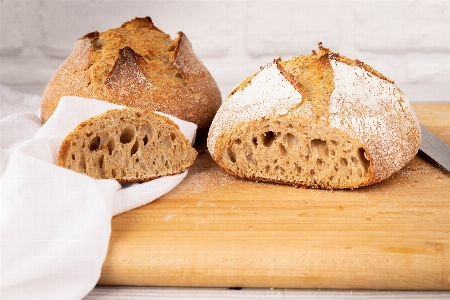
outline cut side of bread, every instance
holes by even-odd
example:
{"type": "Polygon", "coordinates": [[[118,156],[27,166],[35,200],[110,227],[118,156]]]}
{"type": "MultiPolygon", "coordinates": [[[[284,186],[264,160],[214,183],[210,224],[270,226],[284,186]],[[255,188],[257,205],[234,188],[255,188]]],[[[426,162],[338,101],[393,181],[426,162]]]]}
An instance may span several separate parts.
{"type": "Polygon", "coordinates": [[[192,165],[196,157],[197,153],[175,123],[168,118],[157,114],[149,110],[143,110],[132,108],[113,109],[82,122],[64,139],[59,150],[58,165],[98,179],[115,179],[121,183],[143,182],[164,176],[178,174],[183,172],[192,165]]]}
{"type": "Polygon", "coordinates": [[[405,95],[393,82],[369,66],[357,60],[352,60],[329,50],[319,43],[319,51],[307,56],[299,56],[283,61],[279,57],[233,89],[216,114],[208,134],[208,149],[213,159],[226,171],[242,178],[300,186],[332,189],[355,188],[372,184],[387,178],[400,169],[416,155],[420,144],[420,129],[418,121],[405,95]]]}
{"type": "Polygon", "coordinates": [[[222,165],[236,175],[254,180],[282,183],[288,183],[297,186],[303,186],[333,188],[338,186],[343,187],[351,187],[365,183],[369,178],[370,163],[363,145],[358,141],[338,130],[292,120],[286,120],[282,118],[278,118],[259,124],[249,124],[241,126],[238,131],[233,134],[235,138],[222,154],[220,160],[222,165]]]}

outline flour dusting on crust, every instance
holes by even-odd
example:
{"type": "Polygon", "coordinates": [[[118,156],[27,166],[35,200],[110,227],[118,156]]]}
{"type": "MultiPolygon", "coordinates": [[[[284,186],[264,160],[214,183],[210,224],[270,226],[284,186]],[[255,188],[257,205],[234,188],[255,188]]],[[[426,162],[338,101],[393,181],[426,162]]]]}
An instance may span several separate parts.
{"type": "Polygon", "coordinates": [[[417,153],[420,143],[420,129],[418,121],[406,97],[394,82],[359,60],[353,60],[332,52],[319,43],[319,51],[307,56],[299,56],[284,62],[279,58],[242,82],[234,88],[219,110],[211,126],[208,138],[208,148],[214,160],[229,173],[246,179],[324,188],[355,188],[372,184],[387,178],[407,164],[417,153]]]}
{"type": "Polygon", "coordinates": [[[221,134],[228,133],[235,128],[237,124],[258,120],[276,115],[285,115],[294,107],[298,105],[302,102],[302,95],[285,76],[279,68],[278,62],[274,61],[262,69],[242,90],[238,90],[227,98],[219,109],[214,119],[209,132],[208,143],[208,148],[211,154],[214,155],[215,144],[218,138],[221,134]]]}
{"type": "Polygon", "coordinates": [[[418,131],[418,122],[405,96],[400,89],[393,84],[376,76],[364,69],[357,66],[353,66],[330,58],[330,63],[334,72],[334,80],[335,88],[331,95],[329,105],[329,118],[330,126],[341,130],[355,137],[366,146],[373,159],[373,170],[377,181],[385,179],[404,165],[414,157],[415,153],[409,151],[414,147],[418,148],[420,141],[418,131]]]}

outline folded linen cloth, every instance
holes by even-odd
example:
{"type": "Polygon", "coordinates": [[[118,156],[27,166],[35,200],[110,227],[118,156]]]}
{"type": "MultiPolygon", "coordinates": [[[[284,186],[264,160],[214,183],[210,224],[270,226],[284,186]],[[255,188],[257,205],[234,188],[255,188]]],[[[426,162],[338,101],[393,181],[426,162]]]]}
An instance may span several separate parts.
{"type": "MultiPolygon", "coordinates": [[[[2,157],[0,161],[0,197],[1,277],[0,294],[2,299],[81,299],[94,287],[100,277],[101,267],[106,256],[111,229],[111,217],[148,203],[160,197],[178,185],[187,176],[187,171],[178,175],[165,177],[144,183],[121,186],[117,181],[110,179],[99,180],[57,166],[57,156],[61,142],[70,131],[82,121],[92,116],[120,106],[97,100],[74,97],[63,97],[51,118],[42,127],[37,112],[40,101],[30,101],[30,95],[23,94],[21,98],[19,93],[0,85],[1,108],[14,101],[12,113],[3,115],[0,121],[0,153],[2,157]]],[[[192,144],[195,138],[196,125],[170,116],[192,144]]]]}

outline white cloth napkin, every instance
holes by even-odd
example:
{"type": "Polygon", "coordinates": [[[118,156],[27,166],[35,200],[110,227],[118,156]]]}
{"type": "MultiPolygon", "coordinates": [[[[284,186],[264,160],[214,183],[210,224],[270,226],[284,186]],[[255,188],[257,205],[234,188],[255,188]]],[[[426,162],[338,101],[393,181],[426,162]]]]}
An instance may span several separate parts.
{"type": "MultiPolygon", "coordinates": [[[[94,287],[100,276],[101,268],[107,252],[111,228],[111,218],[118,214],[148,203],[168,192],[181,182],[188,173],[165,177],[145,183],[122,186],[115,180],[98,180],[60,167],[56,164],[59,147],[65,136],[82,121],[94,115],[119,106],[97,100],[74,97],[62,97],[55,112],[45,125],[41,125],[37,112],[40,104],[40,97],[22,94],[0,85],[0,100],[2,112],[0,122],[0,162],[1,264],[0,293],[1,299],[81,299],[94,287]]],[[[195,139],[196,125],[171,117],[179,125],[181,130],[192,143],[195,139]]]]}

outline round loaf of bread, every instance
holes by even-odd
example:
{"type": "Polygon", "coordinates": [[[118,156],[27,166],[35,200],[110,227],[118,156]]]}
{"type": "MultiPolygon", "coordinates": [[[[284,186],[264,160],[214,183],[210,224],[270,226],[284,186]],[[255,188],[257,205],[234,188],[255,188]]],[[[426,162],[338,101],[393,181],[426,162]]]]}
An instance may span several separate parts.
{"type": "Polygon", "coordinates": [[[405,95],[393,82],[363,62],[347,58],[324,48],[319,42],[319,50],[311,55],[294,57],[285,61],[278,58],[244,81],[233,89],[218,111],[211,125],[208,137],[208,149],[213,159],[227,172],[247,179],[287,184],[298,186],[334,189],[361,187],[384,180],[400,169],[416,155],[420,144],[420,129],[418,121],[405,95]]]}
{"type": "Polygon", "coordinates": [[[72,53],[63,63],[50,80],[44,92],[41,107],[41,118],[44,123],[52,114],[62,96],[77,96],[102,100],[130,107],[160,111],[197,124],[200,132],[206,132],[221,103],[221,96],[218,86],[208,70],[195,54],[191,44],[183,32],[178,32],[178,37],[173,40],[169,36],[154,25],[150,17],[134,19],[125,23],[119,28],[111,29],[101,33],[95,32],[86,35],[78,40],[72,53]]]}

